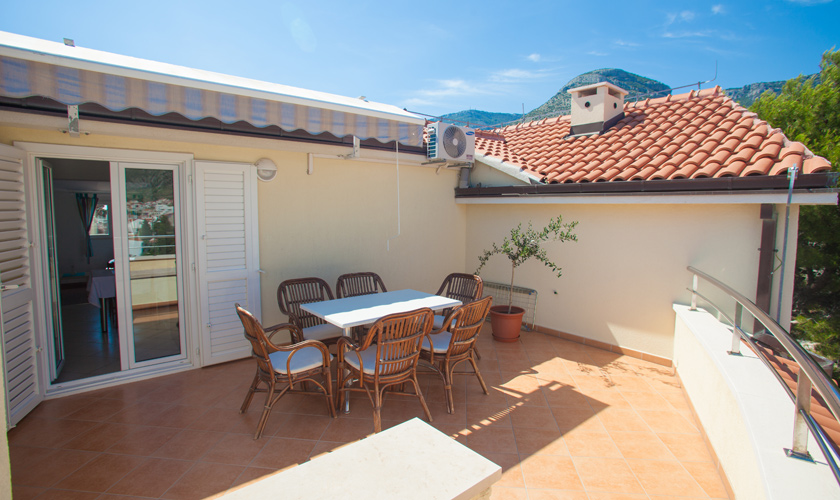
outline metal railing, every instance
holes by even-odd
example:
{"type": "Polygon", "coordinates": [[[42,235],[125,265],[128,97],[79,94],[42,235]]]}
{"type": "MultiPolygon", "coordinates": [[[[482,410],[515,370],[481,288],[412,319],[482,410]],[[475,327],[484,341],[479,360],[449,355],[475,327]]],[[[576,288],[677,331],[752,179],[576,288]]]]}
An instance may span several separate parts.
{"type": "Polygon", "coordinates": [[[789,457],[807,460],[812,460],[807,448],[809,428],[824,455],[838,483],[840,483],[840,473],[833,448],[824,430],[811,414],[811,399],[812,387],[821,396],[827,408],[836,420],[840,421],[840,392],[813,358],[771,317],[743,295],[714,278],[690,266],[687,270],[693,274],[691,309],[696,311],[699,296],[733,326],[732,349],[728,352],[733,355],[740,355],[740,340],[745,341],[770,370],[794,402],[795,412],[792,447],[784,450],[789,457]],[[741,318],[744,308],[777,340],[800,369],[795,394],[786,383],[751,335],[741,329],[741,318]],[[734,319],[729,317],[709,299],[698,292],[699,277],[713,285],[736,301],[734,319]]]}

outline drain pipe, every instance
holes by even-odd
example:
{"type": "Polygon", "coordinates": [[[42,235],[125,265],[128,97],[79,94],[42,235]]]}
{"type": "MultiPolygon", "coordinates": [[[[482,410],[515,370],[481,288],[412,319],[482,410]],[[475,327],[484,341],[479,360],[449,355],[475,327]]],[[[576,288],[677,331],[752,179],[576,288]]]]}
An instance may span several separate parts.
{"type": "Polygon", "coordinates": [[[778,324],[780,320],[782,301],[785,270],[789,231],[790,207],[792,199],[792,193],[798,169],[797,165],[793,164],[788,170],[789,186],[786,207],[785,224],[783,246],[779,283],[778,299],[776,315],[776,321],[778,324]]]}

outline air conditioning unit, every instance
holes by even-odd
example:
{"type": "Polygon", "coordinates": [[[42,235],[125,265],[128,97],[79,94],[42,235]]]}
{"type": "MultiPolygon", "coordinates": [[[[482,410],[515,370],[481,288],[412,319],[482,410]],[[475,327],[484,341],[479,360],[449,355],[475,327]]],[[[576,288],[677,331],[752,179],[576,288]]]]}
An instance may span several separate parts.
{"type": "Polygon", "coordinates": [[[441,122],[432,123],[427,129],[428,135],[428,146],[427,155],[429,159],[439,160],[466,162],[473,162],[475,151],[475,134],[474,130],[469,128],[441,122]]]}

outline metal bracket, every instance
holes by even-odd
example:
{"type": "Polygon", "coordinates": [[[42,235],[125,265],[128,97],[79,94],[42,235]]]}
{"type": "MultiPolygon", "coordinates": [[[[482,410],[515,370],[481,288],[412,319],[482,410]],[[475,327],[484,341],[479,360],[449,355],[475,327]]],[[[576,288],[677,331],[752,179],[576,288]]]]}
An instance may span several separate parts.
{"type": "Polygon", "coordinates": [[[339,155],[340,158],[347,159],[352,159],[360,157],[360,140],[357,136],[353,136],[353,148],[351,153],[344,155],[339,155]]]}
{"type": "Polygon", "coordinates": [[[80,133],[79,128],[79,113],[77,105],[70,105],[67,107],[68,113],[68,132],[71,137],[79,137],[80,133]]]}
{"type": "Polygon", "coordinates": [[[799,453],[788,448],[784,448],[784,451],[787,457],[805,461],[812,463],[816,463],[815,462],[810,453],[806,451],[803,453],[799,453]]]}

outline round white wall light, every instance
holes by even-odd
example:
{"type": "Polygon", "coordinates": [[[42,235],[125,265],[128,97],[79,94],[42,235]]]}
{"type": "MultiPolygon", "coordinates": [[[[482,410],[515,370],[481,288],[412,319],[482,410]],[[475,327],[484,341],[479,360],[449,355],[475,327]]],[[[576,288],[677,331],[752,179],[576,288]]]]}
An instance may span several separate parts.
{"type": "Polygon", "coordinates": [[[268,182],[272,180],[276,177],[277,173],[277,167],[275,163],[270,159],[266,158],[261,158],[254,164],[257,170],[257,175],[260,180],[268,182]]]}

